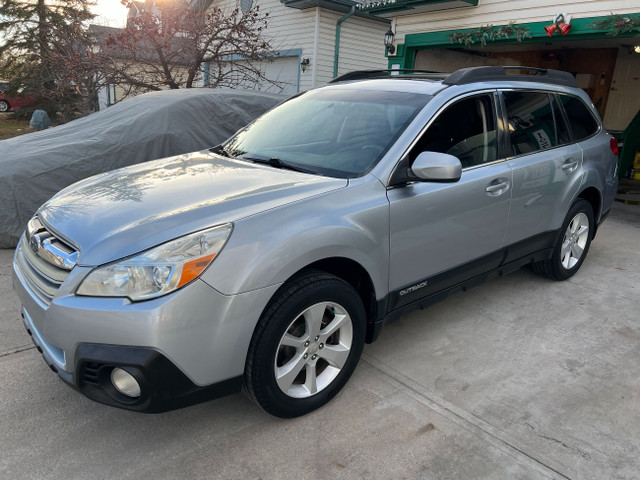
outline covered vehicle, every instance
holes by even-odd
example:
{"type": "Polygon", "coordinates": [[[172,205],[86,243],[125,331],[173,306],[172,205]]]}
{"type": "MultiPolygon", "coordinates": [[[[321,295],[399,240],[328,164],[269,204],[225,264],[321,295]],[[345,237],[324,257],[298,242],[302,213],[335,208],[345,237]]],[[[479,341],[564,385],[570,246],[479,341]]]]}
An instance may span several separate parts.
{"type": "Polygon", "coordinates": [[[249,91],[218,89],[184,89],[149,93],[126,100],[107,109],[57,127],[0,142],[0,248],[9,248],[15,246],[27,223],[40,205],[66,186],[96,174],[155,159],[199,150],[219,144],[260,115],[285,99],[285,96],[249,91]]]}

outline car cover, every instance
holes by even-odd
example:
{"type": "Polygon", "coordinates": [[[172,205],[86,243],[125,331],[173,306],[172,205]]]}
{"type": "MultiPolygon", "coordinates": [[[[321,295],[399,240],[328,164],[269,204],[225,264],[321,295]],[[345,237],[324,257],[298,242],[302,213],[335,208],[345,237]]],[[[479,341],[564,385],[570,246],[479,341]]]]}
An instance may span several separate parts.
{"type": "Polygon", "coordinates": [[[28,221],[42,204],[60,190],[73,183],[96,174],[146,161],[199,150],[219,144],[266,111],[284,100],[285,96],[249,91],[225,89],[184,89],[147,93],[121,102],[101,111],[56,127],[0,141],[0,248],[10,248],[15,246],[28,221]]]}

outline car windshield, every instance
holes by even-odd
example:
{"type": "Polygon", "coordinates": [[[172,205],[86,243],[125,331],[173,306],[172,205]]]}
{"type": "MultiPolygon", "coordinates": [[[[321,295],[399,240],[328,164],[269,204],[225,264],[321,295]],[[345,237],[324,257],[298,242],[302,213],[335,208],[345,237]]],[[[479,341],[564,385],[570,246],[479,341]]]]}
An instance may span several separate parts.
{"type": "Polygon", "coordinates": [[[357,90],[329,88],[312,91],[288,101],[267,113],[242,130],[225,144],[224,149],[231,156],[252,160],[261,159],[272,159],[271,165],[282,167],[288,165],[331,176],[345,178],[360,176],[370,170],[382,157],[418,112],[432,97],[428,95],[400,92],[357,90]]]}

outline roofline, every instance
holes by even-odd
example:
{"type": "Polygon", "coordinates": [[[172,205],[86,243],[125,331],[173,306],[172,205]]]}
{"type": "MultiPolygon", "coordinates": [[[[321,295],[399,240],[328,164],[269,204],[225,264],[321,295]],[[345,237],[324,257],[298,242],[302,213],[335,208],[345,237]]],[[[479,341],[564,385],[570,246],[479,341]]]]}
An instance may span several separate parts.
{"type": "Polygon", "coordinates": [[[441,5],[443,8],[438,8],[434,11],[441,10],[463,8],[463,5],[452,7],[446,5],[450,3],[458,2],[467,4],[466,7],[476,7],[480,0],[371,0],[366,3],[360,3],[358,7],[360,10],[372,13],[372,14],[389,15],[396,16],[398,11],[412,10],[418,7],[426,5],[441,5]]]}
{"type": "Polygon", "coordinates": [[[348,13],[352,7],[356,7],[354,16],[361,18],[388,25],[392,22],[388,19],[376,16],[358,9],[360,2],[352,0],[281,0],[281,2],[284,6],[301,10],[305,9],[318,7],[342,13],[348,13]]]}

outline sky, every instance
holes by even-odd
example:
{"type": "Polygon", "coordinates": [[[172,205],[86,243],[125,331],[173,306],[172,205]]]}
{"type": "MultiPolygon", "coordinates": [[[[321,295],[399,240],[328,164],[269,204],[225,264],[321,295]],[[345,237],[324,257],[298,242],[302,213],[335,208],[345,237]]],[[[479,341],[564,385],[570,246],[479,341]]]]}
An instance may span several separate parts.
{"type": "Polygon", "coordinates": [[[106,25],[114,27],[123,27],[125,26],[128,9],[121,4],[119,0],[97,0],[97,5],[93,7],[93,11],[98,15],[93,21],[92,23],[102,25],[106,25]]]}

